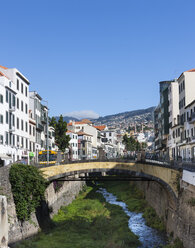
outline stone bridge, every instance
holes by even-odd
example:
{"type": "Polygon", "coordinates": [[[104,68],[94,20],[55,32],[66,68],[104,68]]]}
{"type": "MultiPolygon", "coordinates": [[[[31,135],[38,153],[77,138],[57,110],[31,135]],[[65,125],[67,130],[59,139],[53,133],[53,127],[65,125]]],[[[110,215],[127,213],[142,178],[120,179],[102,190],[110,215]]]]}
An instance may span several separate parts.
{"type": "Polygon", "coordinates": [[[181,176],[181,172],[174,168],[166,167],[159,165],[155,165],[132,161],[134,162],[109,161],[85,161],[87,162],[81,161],[83,162],[76,162],[67,164],[57,165],[41,168],[39,169],[42,171],[45,178],[50,181],[59,180],[70,180],[75,177],[77,178],[81,175],[83,175],[83,179],[91,174],[97,173],[101,173],[103,177],[111,174],[117,175],[121,176],[121,181],[124,176],[130,180],[134,178],[138,178],[141,180],[150,180],[155,181],[162,185],[176,200],[178,196],[178,187],[179,179],[181,176]]]}

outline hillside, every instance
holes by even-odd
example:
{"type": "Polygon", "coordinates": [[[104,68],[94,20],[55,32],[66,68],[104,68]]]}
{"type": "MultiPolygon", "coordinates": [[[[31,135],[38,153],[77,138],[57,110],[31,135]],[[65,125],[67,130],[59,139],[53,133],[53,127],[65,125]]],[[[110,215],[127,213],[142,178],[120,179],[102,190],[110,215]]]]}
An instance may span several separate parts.
{"type": "MultiPolygon", "coordinates": [[[[139,126],[141,124],[143,124],[147,126],[152,126],[153,124],[153,114],[155,107],[149,107],[151,108],[135,110],[131,111],[128,111],[116,114],[104,116],[105,117],[99,117],[98,119],[94,119],[92,120],[95,125],[100,125],[104,124],[108,126],[118,128],[116,129],[127,128],[130,126],[135,124],[139,126]]],[[[78,119],[71,117],[64,116],[64,121],[68,122],[67,123],[71,120],[78,121],[78,119]]],[[[60,118],[58,117],[54,117],[58,120],[60,118]]]]}

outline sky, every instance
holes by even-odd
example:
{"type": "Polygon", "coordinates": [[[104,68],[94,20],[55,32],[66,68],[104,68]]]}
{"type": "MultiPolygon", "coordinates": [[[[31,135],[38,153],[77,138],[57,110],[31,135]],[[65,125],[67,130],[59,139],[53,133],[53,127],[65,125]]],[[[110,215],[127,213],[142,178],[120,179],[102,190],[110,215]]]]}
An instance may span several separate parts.
{"type": "Polygon", "coordinates": [[[31,84],[29,90],[36,90],[49,104],[50,116],[65,114],[83,117],[96,117],[155,106],[159,103],[159,81],[168,80],[176,78],[184,71],[195,68],[195,0],[76,0],[35,0],[31,1],[21,0],[1,1],[0,51],[0,65],[12,68],[16,68],[28,78],[31,84]]]}

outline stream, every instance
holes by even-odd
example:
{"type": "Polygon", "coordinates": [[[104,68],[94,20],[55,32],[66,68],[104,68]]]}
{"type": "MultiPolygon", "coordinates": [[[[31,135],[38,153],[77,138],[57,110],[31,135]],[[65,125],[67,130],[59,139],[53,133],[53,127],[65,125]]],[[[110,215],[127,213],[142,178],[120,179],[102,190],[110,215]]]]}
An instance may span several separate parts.
{"type": "Polygon", "coordinates": [[[105,199],[108,203],[120,206],[122,208],[129,218],[128,225],[131,231],[138,236],[140,241],[143,244],[138,248],[159,248],[163,246],[161,245],[166,245],[167,241],[167,239],[166,235],[150,227],[145,224],[145,220],[142,216],[142,213],[137,213],[129,211],[126,204],[122,201],[118,201],[116,196],[115,196],[111,193],[107,192],[107,190],[103,188],[100,188],[97,192],[101,193],[104,197],[105,199]]]}

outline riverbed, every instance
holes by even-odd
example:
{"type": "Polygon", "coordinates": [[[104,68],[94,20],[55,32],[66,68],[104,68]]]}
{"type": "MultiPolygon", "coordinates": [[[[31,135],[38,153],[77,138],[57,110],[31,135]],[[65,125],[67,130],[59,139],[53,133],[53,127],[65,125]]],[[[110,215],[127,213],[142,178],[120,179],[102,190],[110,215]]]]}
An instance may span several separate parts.
{"type": "Polygon", "coordinates": [[[100,188],[97,192],[102,194],[107,202],[121,207],[126,214],[129,218],[128,225],[131,231],[138,236],[141,243],[141,247],[140,245],[139,248],[157,248],[167,244],[167,238],[165,234],[158,231],[146,225],[145,220],[142,216],[142,213],[138,213],[129,211],[127,207],[126,203],[117,200],[117,198],[114,194],[110,193],[104,188],[100,188]]]}

